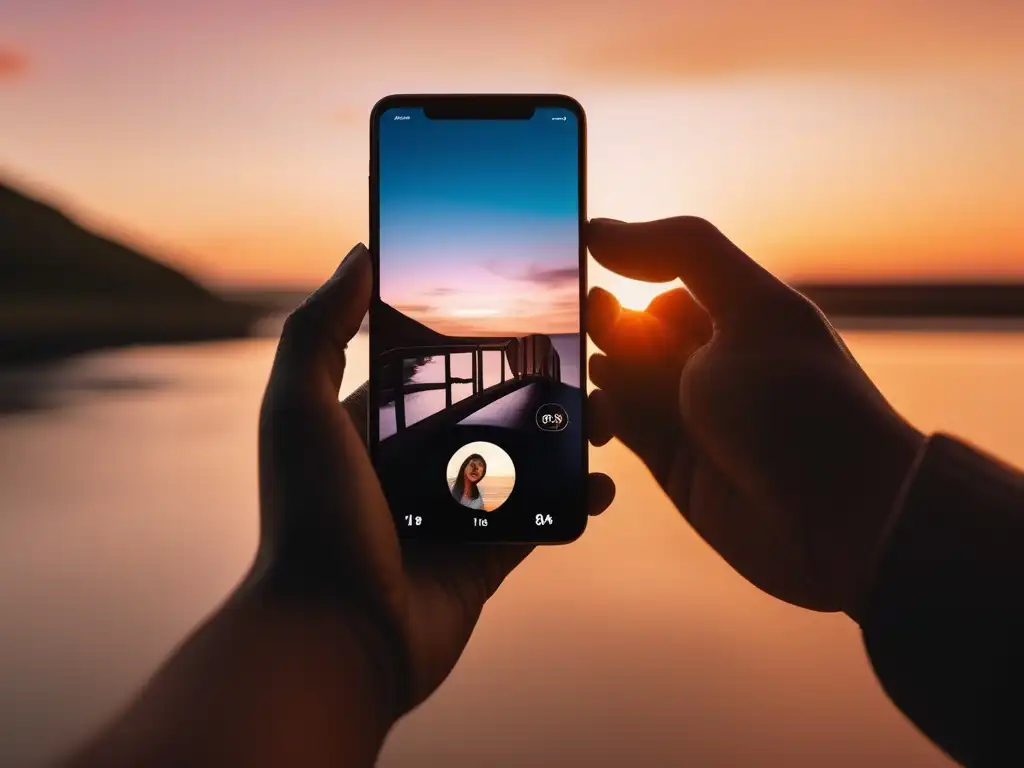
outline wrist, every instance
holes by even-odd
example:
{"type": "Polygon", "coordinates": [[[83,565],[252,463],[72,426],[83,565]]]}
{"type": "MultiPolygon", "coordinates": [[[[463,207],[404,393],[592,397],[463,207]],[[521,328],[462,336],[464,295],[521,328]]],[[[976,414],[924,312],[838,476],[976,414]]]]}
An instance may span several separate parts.
{"type": "Polygon", "coordinates": [[[320,764],[373,765],[389,731],[397,718],[394,696],[396,669],[380,651],[384,643],[375,646],[372,624],[330,602],[256,593],[230,604],[212,625],[222,620],[219,645],[230,649],[236,689],[231,695],[239,700],[241,720],[254,735],[245,750],[250,754],[237,764],[320,764]]]}
{"type": "Polygon", "coordinates": [[[880,554],[884,549],[894,523],[899,517],[907,487],[912,480],[915,468],[927,439],[925,435],[896,414],[892,414],[892,418],[879,430],[884,437],[872,441],[870,453],[864,462],[864,484],[852,511],[853,533],[849,538],[842,559],[846,567],[842,581],[841,610],[859,624],[860,618],[860,607],[872,582],[874,568],[880,554]]]}
{"type": "Polygon", "coordinates": [[[236,592],[231,602],[240,604],[257,603],[268,609],[312,620],[316,617],[330,620],[343,629],[346,639],[344,645],[352,651],[353,662],[358,660],[372,678],[374,698],[392,723],[408,712],[413,706],[412,677],[403,624],[393,611],[385,610],[378,602],[361,599],[347,590],[337,588],[338,580],[330,573],[281,567],[280,563],[258,557],[250,573],[236,592]]]}
{"type": "Polygon", "coordinates": [[[408,660],[398,620],[389,620],[360,605],[358,600],[339,595],[330,590],[313,588],[305,584],[290,584],[290,580],[272,577],[268,571],[265,578],[251,578],[239,589],[231,602],[269,614],[269,622],[282,627],[286,634],[295,633],[293,638],[283,638],[285,643],[294,642],[307,646],[307,651],[325,663],[336,663],[356,677],[357,693],[374,717],[388,728],[410,709],[408,660]]]}
{"type": "Polygon", "coordinates": [[[375,658],[357,621],[333,611],[271,597],[245,586],[171,657],[121,719],[69,762],[70,766],[173,765],[335,765],[372,766],[395,719],[388,685],[381,676],[390,672],[375,658]]]}

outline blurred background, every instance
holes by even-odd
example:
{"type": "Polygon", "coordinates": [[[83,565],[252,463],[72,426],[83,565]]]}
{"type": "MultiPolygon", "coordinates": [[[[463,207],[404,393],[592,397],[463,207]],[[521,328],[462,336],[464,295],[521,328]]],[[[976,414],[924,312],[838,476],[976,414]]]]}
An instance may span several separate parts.
{"type": "MultiPolygon", "coordinates": [[[[255,421],[282,314],[329,274],[354,242],[367,239],[368,114],[374,101],[390,92],[555,91],[578,97],[589,117],[590,214],[632,220],[686,213],[708,217],[745,250],[821,303],[888,398],[923,430],[946,429],[1024,466],[1024,47],[1024,5],[1008,0],[865,0],[854,4],[799,0],[719,0],[715,3],[410,1],[190,0],[159,4],[133,0],[0,1],[0,765],[18,767],[51,759],[107,719],[244,573],[256,545],[255,421]]],[[[687,528],[635,458],[615,441],[592,454],[593,468],[613,474],[620,490],[615,504],[575,545],[538,551],[502,587],[449,682],[394,730],[380,761],[385,766],[643,765],[648,766],[949,766],[879,690],[852,621],[788,607],[745,584],[687,528]]],[[[591,280],[638,308],[663,288],[621,281],[591,263],[591,280]]],[[[366,378],[366,341],[354,341],[343,395],[366,378]]]]}

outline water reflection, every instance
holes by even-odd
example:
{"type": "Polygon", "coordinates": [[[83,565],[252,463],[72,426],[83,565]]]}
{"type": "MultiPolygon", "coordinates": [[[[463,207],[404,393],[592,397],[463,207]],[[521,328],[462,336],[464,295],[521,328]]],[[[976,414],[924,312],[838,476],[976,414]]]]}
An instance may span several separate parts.
{"type": "Polygon", "coordinates": [[[113,395],[155,391],[175,385],[173,379],[129,373],[120,374],[104,370],[108,362],[104,355],[99,365],[95,365],[91,359],[60,361],[49,364],[0,370],[0,416],[26,411],[37,411],[61,408],[90,395],[113,395]]]}
{"type": "MultiPolygon", "coordinates": [[[[619,490],[615,504],[572,546],[542,548],[511,576],[489,606],[455,674],[429,702],[400,723],[382,754],[381,766],[637,765],[641,766],[936,767],[951,765],[885,699],[868,666],[856,627],[840,617],[808,613],[770,599],[736,576],[680,519],[639,461],[615,441],[591,452],[591,468],[613,475],[619,490]]],[[[249,565],[257,543],[256,438],[258,407],[274,352],[273,341],[260,340],[114,351],[52,368],[11,388],[33,391],[40,383],[56,395],[61,407],[0,418],[0,765],[12,768],[39,764],[109,717],[190,629],[221,601],[249,565]]],[[[1024,466],[1024,334],[844,333],[851,349],[893,404],[924,430],[947,429],[1024,466]]],[[[368,348],[362,335],[350,345],[343,395],[366,379],[368,348]]]]}

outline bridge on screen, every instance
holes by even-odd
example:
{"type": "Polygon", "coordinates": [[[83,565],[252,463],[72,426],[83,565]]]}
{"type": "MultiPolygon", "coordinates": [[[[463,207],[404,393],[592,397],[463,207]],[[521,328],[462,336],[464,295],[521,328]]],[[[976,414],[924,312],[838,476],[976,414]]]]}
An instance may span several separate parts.
{"type": "MultiPolygon", "coordinates": [[[[380,431],[381,443],[400,443],[429,436],[433,432],[457,426],[484,426],[516,430],[536,430],[534,419],[538,408],[547,403],[559,403],[572,417],[579,408],[579,389],[562,381],[562,361],[551,337],[542,334],[496,337],[459,337],[442,335],[382,302],[375,306],[372,332],[377,347],[374,360],[378,401],[382,409],[393,406],[394,428],[380,431]],[[408,397],[425,392],[444,392],[443,404],[438,400],[429,416],[408,407],[408,397]],[[500,355],[499,374],[496,381],[485,381],[485,358],[500,355]],[[430,381],[418,380],[414,372],[429,359],[430,368],[439,372],[443,360],[443,374],[430,381]],[[456,359],[463,363],[460,376],[454,371],[456,359]],[[469,388],[469,393],[460,398],[455,388],[469,388]],[[468,377],[464,370],[467,357],[470,363],[468,377]]],[[[566,361],[573,366],[579,361],[566,361]]]]}
{"type": "Polygon", "coordinates": [[[557,405],[567,424],[580,423],[582,408],[580,388],[575,385],[578,360],[562,360],[552,338],[546,335],[488,337],[444,336],[381,303],[372,314],[371,341],[379,414],[375,414],[379,440],[376,445],[375,464],[390,503],[403,510],[432,509],[449,502],[447,468],[450,457],[465,444],[481,441],[499,445],[509,454],[516,468],[516,496],[523,509],[549,504],[565,509],[579,501],[579,469],[585,458],[584,436],[577,429],[557,435],[539,428],[536,415],[543,405],[557,405]],[[563,363],[568,375],[563,380],[563,363]]]}
{"type": "Polygon", "coordinates": [[[538,408],[552,402],[568,407],[570,398],[577,397],[576,388],[561,383],[561,359],[550,339],[542,334],[519,337],[463,337],[449,343],[402,347],[384,352],[378,359],[379,370],[385,378],[379,385],[379,402],[394,404],[395,432],[386,439],[402,436],[410,431],[421,434],[459,424],[468,425],[478,424],[515,429],[535,428],[533,420],[538,408]],[[410,424],[407,415],[406,396],[429,391],[444,391],[444,408],[410,424]],[[409,370],[425,357],[443,361],[443,380],[432,382],[409,381],[409,370]],[[487,352],[500,354],[499,380],[487,386],[484,375],[484,356],[487,352]],[[468,356],[471,367],[469,377],[453,376],[453,358],[457,356],[468,356]],[[457,401],[454,390],[457,385],[470,385],[471,392],[457,401]]]}

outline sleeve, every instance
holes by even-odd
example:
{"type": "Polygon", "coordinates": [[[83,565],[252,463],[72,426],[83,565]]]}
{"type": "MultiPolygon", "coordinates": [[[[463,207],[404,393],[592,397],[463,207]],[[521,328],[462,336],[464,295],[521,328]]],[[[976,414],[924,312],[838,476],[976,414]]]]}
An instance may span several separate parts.
{"type": "Polygon", "coordinates": [[[871,587],[859,618],[868,654],[883,687],[897,706],[930,738],[955,759],[968,766],[1024,765],[1024,663],[1024,474],[951,437],[936,434],[927,441],[913,469],[883,549],[878,558],[871,587]]]}

